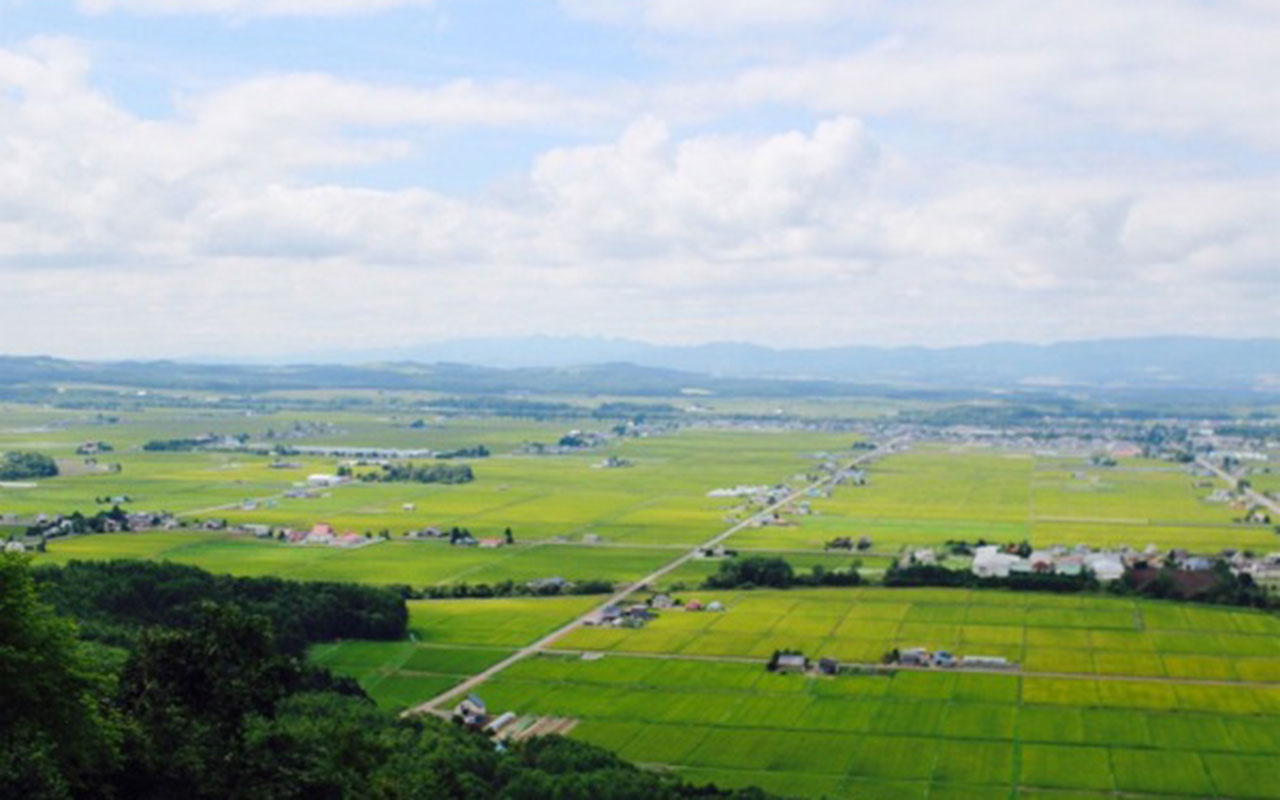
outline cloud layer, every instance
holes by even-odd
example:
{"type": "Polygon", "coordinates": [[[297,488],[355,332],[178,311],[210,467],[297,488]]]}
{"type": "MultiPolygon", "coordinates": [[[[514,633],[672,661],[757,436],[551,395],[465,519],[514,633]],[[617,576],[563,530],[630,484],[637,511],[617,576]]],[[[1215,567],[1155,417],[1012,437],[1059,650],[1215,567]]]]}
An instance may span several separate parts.
{"type": "MultiPolygon", "coordinates": [[[[0,46],[0,275],[17,303],[8,317],[6,350],[94,355],[271,354],[485,334],[552,333],[623,335],[661,341],[748,339],[775,344],[936,343],[1180,332],[1279,336],[1272,311],[1280,297],[1280,194],[1276,171],[1280,108],[1271,44],[1280,33],[1280,16],[1264,3],[1042,3],[1035,6],[984,0],[953,4],[667,2],[590,4],[565,1],[564,14],[634,34],[665,72],[614,80],[531,71],[423,79],[420,75],[283,69],[172,85],[172,113],[142,115],[99,86],[101,49],[82,39],[40,35],[0,46]],[[533,155],[479,191],[461,191],[413,177],[466,155],[483,136],[519,143],[533,155]],[[778,50],[756,33],[781,29],[808,46],[778,50]],[[855,45],[832,44],[831,27],[859,33],[855,45]],[[689,63],[689,41],[703,43],[705,62],[689,63]]],[[[235,17],[363,13],[425,3],[83,1],[85,13],[207,13],[235,17]]]]}

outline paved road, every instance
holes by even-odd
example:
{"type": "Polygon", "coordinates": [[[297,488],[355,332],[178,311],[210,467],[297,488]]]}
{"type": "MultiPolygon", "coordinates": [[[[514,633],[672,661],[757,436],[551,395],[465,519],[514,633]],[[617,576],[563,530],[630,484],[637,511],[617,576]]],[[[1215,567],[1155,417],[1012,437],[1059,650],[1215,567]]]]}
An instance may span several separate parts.
{"type": "MultiPolygon", "coordinates": [[[[807,494],[811,490],[824,487],[836,479],[835,473],[791,493],[781,500],[746,518],[668,563],[636,582],[615,593],[607,600],[566,624],[460,684],[443,693],[405,711],[405,715],[425,713],[442,713],[441,705],[451,699],[469,692],[513,664],[547,649],[550,645],[611,605],[619,604],[643,587],[654,583],[669,574],[697,556],[701,550],[717,546],[733,535],[807,494]]],[[[846,465],[846,469],[854,468],[892,450],[894,446],[901,443],[902,439],[894,439],[856,457],[846,465]]]]}
{"type": "MultiPolygon", "coordinates": [[[[1235,489],[1239,489],[1239,484],[1241,479],[1229,473],[1204,457],[1198,457],[1195,462],[1200,466],[1212,472],[1235,489]]],[[[1269,509],[1274,514],[1280,517],[1280,504],[1251,488],[1242,490],[1245,496],[1252,501],[1269,509]]]]}

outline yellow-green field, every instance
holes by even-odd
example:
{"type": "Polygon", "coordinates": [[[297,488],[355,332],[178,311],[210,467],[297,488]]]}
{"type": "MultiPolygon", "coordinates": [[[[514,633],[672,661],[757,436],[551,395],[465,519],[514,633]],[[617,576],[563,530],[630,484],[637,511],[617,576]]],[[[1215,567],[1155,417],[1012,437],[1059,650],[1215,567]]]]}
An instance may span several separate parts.
{"type": "MultiPolygon", "coordinates": [[[[758,785],[783,795],[958,800],[969,798],[1280,798],[1280,617],[1254,611],[1104,596],[868,587],[812,590],[707,592],[696,588],[721,562],[694,558],[657,585],[685,600],[722,601],[723,613],[666,611],[642,630],[581,627],[479,687],[492,708],[580,719],[572,735],[607,746],[637,762],[723,785],[758,785]],[[1011,672],[917,671],[825,678],[767,675],[762,662],[780,647],[870,665],[890,649],[916,646],[1008,658],[1019,665],[1011,672]]],[[[750,514],[739,501],[706,497],[712,487],[788,482],[797,488],[827,453],[850,459],[856,435],[799,431],[688,429],[622,440],[591,452],[543,456],[520,454],[525,441],[553,442],[570,427],[604,431],[608,423],[427,417],[425,428],[408,427],[419,415],[340,411],[247,415],[192,409],[103,412],[13,407],[0,408],[0,450],[34,450],[69,460],[80,442],[106,440],[116,447],[98,460],[123,465],[119,474],[87,471],[0,489],[0,514],[95,512],[103,496],[128,495],[126,508],[174,512],[191,527],[177,531],[93,535],[52,540],[40,560],[160,558],[223,573],[423,586],[554,577],[630,584],[750,514]],[[144,441],[212,433],[261,435],[268,430],[305,432],[283,444],[447,449],[484,443],[494,456],[471,461],[477,480],[464,485],[362,484],[332,487],[309,499],[282,496],[312,473],[336,471],[336,457],[286,456],[299,466],[276,470],[271,457],[244,453],[141,451],[144,441]],[[340,530],[390,534],[390,540],[351,550],[298,545],[194,527],[209,517],[298,529],[326,521],[340,530]],[[512,528],[516,545],[484,550],[402,537],[406,530],[458,525],[484,538],[512,528]],[[611,454],[632,464],[615,470],[593,466],[611,454]]],[[[1272,526],[1236,524],[1240,509],[1204,500],[1216,484],[1171,463],[1123,458],[1116,467],[1091,466],[1089,458],[918,442],[869,466],[869,485],[806,498],[815,514],[786,514],[791,525],[744,528],[726,542],[740,551],[782,554],[799,570],[856,566],[873,578],[904,548],[976,540],[1171,548],[1280,550],[1272,526]],[[872,538],[867,552],[822,552],[832,537],[872,538]]],[[[338,642],[313,647],[312,660],[357,679],[379,704],[397,710],[439,695],[597,606],[602,596],[412,601],[409,639],[401,642],[338,642]]],[[[829,411],[826,401],[804,402],[805,414],[829,411]]],[[[770,401],[742,402],[741,409],[767,410],[770,401]]],[[[864,404],[848,417],[874,413],[864,404]]]]}
{"type": "Polygon", "coordinates": [[[732,539],[737,546],[781,549],[818,548],[835,536],[870,536],[876,551],[893,552],[910,545],[939,545],[949,540],[1005,542],[1027,540],[1036,546],[1085,544],[1097,547],[1157,545],[1161,550],[1179,547],[1212,554],[1226,548],[1268,550],[1280,549],[1280,539],[1271,525],[1237,524],[1242,510],[1204,499],[1221,483],[1193,476],[1185,465],[1138,459],[1122,459],[1117,467],[1092,467],[1086,456],[1068,457],[997,451],[989,448],[922,444],[873,464],[868,486],[841,486],[831,498],[812,501],[816,514],[794,527],[767,527],[744,531],[732,539]]]}

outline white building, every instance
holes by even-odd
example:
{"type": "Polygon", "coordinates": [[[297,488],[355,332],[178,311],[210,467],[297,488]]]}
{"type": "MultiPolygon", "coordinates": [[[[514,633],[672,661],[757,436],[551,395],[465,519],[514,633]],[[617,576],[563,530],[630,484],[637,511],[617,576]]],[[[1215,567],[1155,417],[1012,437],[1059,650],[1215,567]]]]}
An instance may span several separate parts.
{"type": "Polygon", "coordinates": [[[1016,555],[1000,552],[999,548],[993,545],[987,545],[976,548],[971,568],[972,572],[979,577],[1007,577],[1014,568],[1023,564],[1025,560],[1016,555]]]}
{"type": "Polygon", "coordinates": [[[1120,579],[1126,570],[1120,558],[1110,553],[1094,553],[1085,557],[1085,566],[1094,573],[1095,577],[1100,581],[1106,582],[1120,579]]]}

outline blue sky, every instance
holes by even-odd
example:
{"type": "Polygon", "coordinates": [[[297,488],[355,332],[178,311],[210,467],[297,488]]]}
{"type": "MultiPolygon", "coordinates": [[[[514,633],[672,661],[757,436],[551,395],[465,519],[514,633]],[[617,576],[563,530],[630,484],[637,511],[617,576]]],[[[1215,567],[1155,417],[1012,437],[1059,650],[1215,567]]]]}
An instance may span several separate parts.
{"type": "Polygon", "coordinates": [[[0,276],[12,301],[0,329],[8,352],[114,357],[336,352],[464,337],[542,334],[619,336],[674,343],[737,339],[775,345],[934,344],[1168,334],[1276,337],[1280,288],[1280,98],[1274,42],[1280,39],[1280,10],[1268,0],[1046,0],[1032,4],[1010,0],[547,0],[0,0],[0,276]]]}

